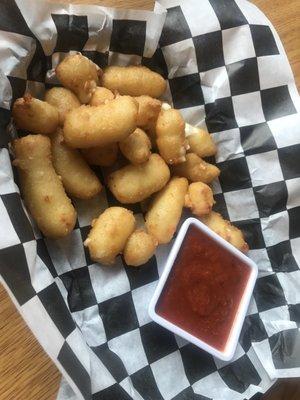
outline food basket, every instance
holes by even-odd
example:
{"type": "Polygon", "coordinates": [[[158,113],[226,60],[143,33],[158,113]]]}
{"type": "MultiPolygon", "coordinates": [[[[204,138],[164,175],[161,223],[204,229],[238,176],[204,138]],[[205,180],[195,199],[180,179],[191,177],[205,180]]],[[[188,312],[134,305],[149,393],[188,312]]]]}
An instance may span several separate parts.
{"type": "MultiPolygon", "coordinates": [[[[3,0],[0,5],[0,188],[0,270],[2,281],[27,324],[63,375],[58,399],[194,400],[198,399],[231,400],[258,398],[279,378],[300,376],[300,251],[300,102],[291,69],[281,42],[272,25],[256,7],[245,0],[173,0],[156,3],[154,11],[115,10],[98,6],[66,5],[33,0],[3,0]],[[10,122],[12,102],[27,90],[37,97],[42,97],[45,89],[57,84],[54,68],[68,53],[78,51],[87,56],[102,67],[108,64],[125,65],[141,63],[158,72],[168,79],[167,100],[180,110],[188,123],[208,128],[219,148],[215,161],[223,172],[213,187],[218,211],[244,231],[250,247],[249,255],[259,266],[259,276],[234,358],[229,362],[220,361],[157,325],[148,317],[147,308],[172,243],[158,248],[155,257],[139,269],[129,269],[120,256],[115,267],[107,268],[92,262],[83,244],[89,230],[91,220],[103,210],[103,206],[119,204],[109,192],[101,194],[101,198],[86,203],[73,200],[79,215],[74,231],[62,240],[44,239],[25,209],[19,193],[17,176],[11,164],[9,141],[17,135],[10,122]]],[[[142,221],[143,215],[140,206],[135,204],[133,211],[142,221]]]]}

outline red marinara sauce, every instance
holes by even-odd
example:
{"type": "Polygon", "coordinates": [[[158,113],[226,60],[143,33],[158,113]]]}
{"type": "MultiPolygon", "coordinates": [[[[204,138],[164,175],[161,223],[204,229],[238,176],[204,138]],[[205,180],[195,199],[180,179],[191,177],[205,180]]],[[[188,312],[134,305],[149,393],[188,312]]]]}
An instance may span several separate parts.
{"type": "Polygon", "coordinates": [[[235,256],[221,246],[193,225],[191,225],[182,244],[164,288],[156,305],[156,313],[171,322],[220,351],[224,350],[245,288],[250,275],[250,268],[235,256]]]}

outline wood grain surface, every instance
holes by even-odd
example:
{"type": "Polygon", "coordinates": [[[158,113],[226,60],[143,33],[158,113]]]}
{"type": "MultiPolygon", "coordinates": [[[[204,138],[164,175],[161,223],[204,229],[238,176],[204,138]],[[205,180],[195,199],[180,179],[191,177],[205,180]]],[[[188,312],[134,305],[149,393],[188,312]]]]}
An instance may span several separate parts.
{"type": "MultiPolygon", "coordinates": [[[[55,366],[42,349],[25,324],[6,293],[4,288],[0,286],[0,400],[55,400],[60,380],[60,374],[55,366]]],[[[255,4],[261,8],[275,26],[283,42],[293,69],[298,88],[300,88],[300,0],[252,0],[255,4]]],[[[278,383],[264,396],[264,400],[300,400],[300,384],[299,379],[295,379],[278,383]]],[[[151,9],[154,1],[148,0],[106,0],[102,1],[92,0],[77,0],[76,3],[90,3],[111,6],[144,9],[151,9]]]]}

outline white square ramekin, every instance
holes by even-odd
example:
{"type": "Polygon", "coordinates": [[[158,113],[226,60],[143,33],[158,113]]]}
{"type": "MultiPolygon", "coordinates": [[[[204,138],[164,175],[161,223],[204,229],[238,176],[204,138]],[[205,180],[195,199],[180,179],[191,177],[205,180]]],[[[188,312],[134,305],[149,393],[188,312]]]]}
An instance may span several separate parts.
{"type": "Polygon", "coordinates": [[[194,218],[188,218],[181,227],[168,257],[164,270],[160,278],[153,296],[150,302],[148,311],[151,318],[157,323],[216,357],[227,362],[232,359],[238,342],[239,337],[254,287],[258,272],[257,266],[254,262],[233,246],[215,233],[201,222],[194,218]],[[250,268],[250,274],[233,323],[225,348],[221,351],[208,344],[171,322],[157,314],[155,308],[175,261],[177,255],[188,230],[191,225],[195,225],[198,229],[208,236],[220,246],[224,248],[224,252],[230,252],[250,268]]]}

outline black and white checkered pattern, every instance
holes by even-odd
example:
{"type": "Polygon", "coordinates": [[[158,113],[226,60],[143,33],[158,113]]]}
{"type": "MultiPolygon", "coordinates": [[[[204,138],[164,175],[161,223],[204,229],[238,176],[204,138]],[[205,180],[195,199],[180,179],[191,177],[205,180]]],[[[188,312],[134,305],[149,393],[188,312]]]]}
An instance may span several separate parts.
{"type": "MultiPolygon", "coordinates": [[[[248,399],[267,390],[278,377],[300,376],[300,269],[300,102],[291,71],[282,45],[274,29],[260,11],[245,0],[164,0],[157,4],[154,12],[113,10],[94,6],[55,5],[33,0],[3,0],[0,5],[0,145],[0,271],[2,279],[24,318],[42,345],[64,375],[58,399],[135,400],[233,400],[248,399]],[[19,194],[15,172],[11,166],[7,144],[10,138],[7,129],[12,101],[28,90],[38,97],[42,96],[45,88],[57,84],[52,68],[71,51],[81,51],[99,65],[141,63],[159,72],[168,79],[167,100],[180,110],[189,123],[206,126],[218,145],[219,152],[215,160],[222,171],[220,178],[214,185],[217,210],[244,230],[250,247],[250,256],[259,265],[259,276],[234,359],[230,362],[221,362],[152,322],[147,313],[147,307],[171,245],[159,247],[156,255],[143,268],[129,269],[120,256],[114,268],[106,268],[92,262],[82,244],[90,228],[90,221],[108,205],[118,204],[108,191],[90,202],[74,201],[78,214],[78,222],[70,237],[57,241],[44,239],[27,213],[19,194]]],[[[132,208],[142,224],[143,218],[139,205],[132,208]]]]}

